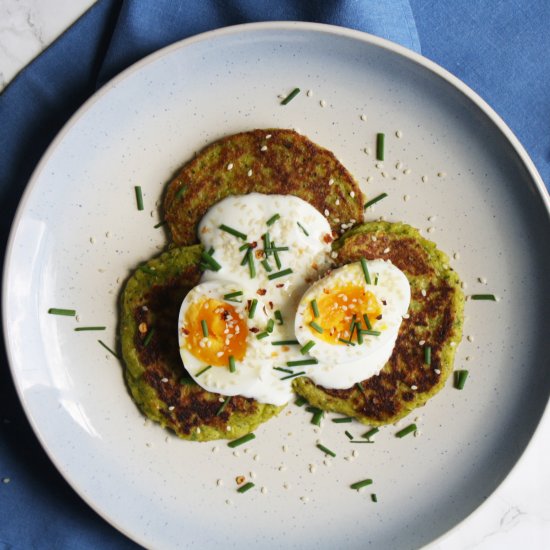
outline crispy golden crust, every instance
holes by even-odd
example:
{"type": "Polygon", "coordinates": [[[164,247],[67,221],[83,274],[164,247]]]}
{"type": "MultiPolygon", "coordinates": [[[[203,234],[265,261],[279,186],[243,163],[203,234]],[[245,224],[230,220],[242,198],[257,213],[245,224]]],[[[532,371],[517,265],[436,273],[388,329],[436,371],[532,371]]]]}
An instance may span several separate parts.
{"type": "Polygon", "coordinates": [[[206,391],[196,384],[187,374],[183,366],[178,349],[177,326],[180,305],[188,291],[199,282],[200,274],[198,267],[201,246],[195,246],[184,249],[174,249],[147,263],[145,269],[139,268],[127,283],[122,298],[121,336],[123,355],[126,364],[125,375],[130,391],[141,410],[150,418],[171,429],[182,438],[202,441],[221,438],[234,438],[244,435],[277,413],[282,408],[258,403],[254,400],[240,396],[232,397],[220,412],[224,398],[218,394],[206,391]]]}
{"type": "Polygon", "coordinates": [[[463,296],[458,277],[448,266],[448,258],[414,229],[404,224],[373,222],[355,228],[343,237],[336,245],[339,265],[358,261],[362,257],[369,259],[389,259],[406,274],[411,286],[411,304],[409,310],[409,318],[403,320],[392,356],[379,375],[370,378],[346,390],[332,390],[317,386],[309,379],[302,378],[294,381],[294,389],[309,400],[315,406],[353,416],[366,424],[379,425],[394,422],[425,402],[442,388],[452,370],[455,348],[462,336],[463,296]],[[425,346],[431,346],[431,365],[425,364],[425,346]]]}
{"type": "Polygon", "coordinates": [[[331,214],[328,219],[334,232],[340,233],[341,224],[349,224],[351,220],[359,223],[363,218],[362,193],[351,175],[331,152],[315,144],[305,137],[291,130],[281,129],[259,129],[226,137],[208,146],[186,165],[169,184],[164,201],[165,217],[175,244],[179,246],[189,245],[198,242],[196,231],[198,223],[209,207],[229,195],[244,195],[251,192],[295,195],[310,203],[322,213],[328,210],[331,214]]]}

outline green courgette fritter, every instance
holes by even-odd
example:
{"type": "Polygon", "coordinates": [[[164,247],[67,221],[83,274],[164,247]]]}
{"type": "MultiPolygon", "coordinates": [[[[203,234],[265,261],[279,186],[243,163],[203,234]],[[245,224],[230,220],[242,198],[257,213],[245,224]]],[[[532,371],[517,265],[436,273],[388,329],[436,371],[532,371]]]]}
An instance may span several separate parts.
{"type": "Polygon", "coordinates": [[[334,154],[292,130],[284,129],[258,129],[225,137],[211,144],[185,165],[168,186],[164,202],[165,217],[175,246],[185,246],[197,243],[197,226],[204,214],[213,204],[230,195],[243,195],[253,192],[268,194],[294,195],[306,201],[327,217],[333,232],[342,233],[342,226],[350,226],[363,220],[363,197],[358,185],[348,171],[336,158],[334,154]]]}
{"type": "Polygon", "coordinates": [[[198,441],[204,441],[223,438],[233,439],[253,431],[257,426],[277,414],[283,408],[259,403],[252,399],[239,396],[232,397],[224,404],[226,398],[218,394],[204,390],[191,379],[185,370],[179,352],[177,333],[179,308],[187,292],[200,281],[199,265],[202,246],[195,246],[173,249],[139,267],[127,282],[121,298],[121,312],[120,331],[126,382],[135,402],[147,417],[174,431],[180,438],[198,441]]]}
{"type": "Polygon", "coordinates": [[[458,275],[449,267],[447,256],[436,248],[434,243],[422,237],[416,229],[403,223],[371,222],[355,227],[333,244],[338,253],[337,266],[357,261],[363,257],[368,260],[380,258],[391,261],[406,274],[411,287],[411,300],[408,317],[403,320],[393,353],[380,373],[344,390],[327,389],[316,385],[308,378],[298,378],[292,383],[296,392],[307,399],[311,404],[324,410],[337,412],[354,417],[365,424],[378,425],[393,423],[424,403],[441,389],[453,369],[453,363],[456,347],[462,337],[464,297],[458,275]],[[426,363],[425,350],[428,346],[431,351],[430,365],[426,363]]]}

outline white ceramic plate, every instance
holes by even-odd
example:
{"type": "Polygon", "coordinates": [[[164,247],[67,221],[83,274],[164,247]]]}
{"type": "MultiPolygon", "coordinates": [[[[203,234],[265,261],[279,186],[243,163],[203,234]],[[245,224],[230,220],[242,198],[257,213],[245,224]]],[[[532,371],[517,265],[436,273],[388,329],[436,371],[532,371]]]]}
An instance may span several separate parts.
{"type": "MultiPolygon", "coordinates": [[[[9,246],[4,281],[4,323],[9,356],[19,394],[37,435],[60,471],[87,502],[127,535],[149,547],[224,547],[409,548],[424,545],[459,523],[492,493],[522,454],[542,414],[549,395],[548,380],[540,372],[550,352],[543,330],[549,314],[547,275],[550,269],[548,203],[542,184],[521,146],[497,116],[463,84],[420,56],[385,41],[346,29],[308,24],[274,23],[228,28],[178,43],[145,59],[108,84],[76,114],[50,148],[32,178],[17,215],[9,246]],[[397,439],[394,425],[381,430],[374,445],[349,445],[342,426],[326,420],[318,434],[305,411],[294,406],[256,431],[257,439],[235,453],[222,442],[199,444],[180,441],[157,426],[144,421],[125,390],[121,364],[97,343],[98,336],[116,347],[117,295],[131,270],[167,245],[165,230],[152,227],[159,221],[159,202],[169,176],[197,150],[218,137],[255,127],[293,127],[334,152],[364,186],[368,198],[384,191],[390,195],[366,216],[407,222],[419,228],[453,257],[452,264],[467,284],[466,292],[492,292],[500,302],[467,302],[465,338],[458,351],[456,366],[471,371],[465,390],[453,389],[451,380],[438,396],[399,425],[417,420],[420,436],[397,439]],[[386,162],[378,169],[373,153],[376,132],[386,133],[386,162]],[[255,490],[236,494],[235,476],[254,474],[255,490]],[[79,319],[47,315],[49,307],[77,308],[79,319]],[[105,334],[72,331],[77,324],[109,326],[105,334]],[[297,86],[304,91],[284,108],[277,98],[297,86]],[[375,484],[361,492],[351,491],[349,484],[370,476],[375,484]],[[314,444],[320,440],[338,455],[327,461],[314,444]],[[137,211],[133,186],[143,188],[145,211],[137,211]],[[378,504],[371,503],[370,492],[378,494],[378,504]]],[[[366,430],[356,423],[345,427],[358,436],[366,430]]]]}

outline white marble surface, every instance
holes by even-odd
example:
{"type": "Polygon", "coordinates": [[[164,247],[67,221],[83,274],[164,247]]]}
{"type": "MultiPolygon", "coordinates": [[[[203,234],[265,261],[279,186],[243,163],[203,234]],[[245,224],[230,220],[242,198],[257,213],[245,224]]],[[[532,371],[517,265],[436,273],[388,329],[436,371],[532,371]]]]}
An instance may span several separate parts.
{"type": "MultiPolygon", "coordinates": [[[[550,479],[548,461],[550,454],[550,413],[548,410],[530,446],[507,479],[489,499],[463,523],[430,546],[431,550],[461,550],[465,549],[490,550],[517,548],[536,550],[550,548],[550,479]]],[[[45,48],[77,18],[93,4],[93,0],[0,0],[0,91],[4,88],[22,68],[45,48]]]]}

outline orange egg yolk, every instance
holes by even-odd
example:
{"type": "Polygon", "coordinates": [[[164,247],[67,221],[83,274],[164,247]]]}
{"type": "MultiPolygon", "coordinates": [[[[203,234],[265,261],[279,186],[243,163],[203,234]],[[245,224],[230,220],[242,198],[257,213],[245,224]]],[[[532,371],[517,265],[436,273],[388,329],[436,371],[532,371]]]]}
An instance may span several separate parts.
{"type": "Polygon", "coordinates": [[[375,295],[361,286],[350,284],[345,286],[332,288],[324,288],[322,295],[316,298],[319,316],[315,318],[312,305],[307,308],[304,315],[304,319],[315,337],[331,344],[340,345],[347,345],[339,339],[350,340],[350,329],[354,319],[361,323],[360,328],[364,330],[368,328],[363,316],[367,315],[372,327],[382,312],[382,308],[375,295]],[[323,329],[322,334],[310,325],[311,321],[323,329]]]}
{"type": "Polygon", "coordinates": [[[200,360],[211,366],[228,366],[229,357],[233,356],[236,361],[242,360],[246,352],[246,343],[248,332],[248,328],[245,320],[241,319],[235,307],[225,302],[210,298],[206,298],[190,304],[185,315],[185,323],[181,330],[186,336],[185,346],[187,350],[200,360]],[[202,320],[204,321],[208,335],[204,333],[202,320]]]}

